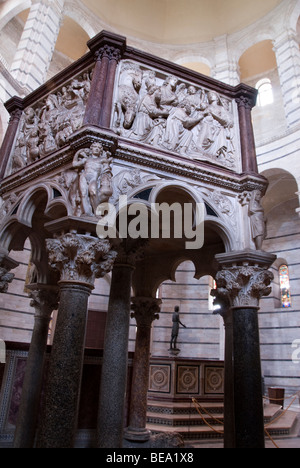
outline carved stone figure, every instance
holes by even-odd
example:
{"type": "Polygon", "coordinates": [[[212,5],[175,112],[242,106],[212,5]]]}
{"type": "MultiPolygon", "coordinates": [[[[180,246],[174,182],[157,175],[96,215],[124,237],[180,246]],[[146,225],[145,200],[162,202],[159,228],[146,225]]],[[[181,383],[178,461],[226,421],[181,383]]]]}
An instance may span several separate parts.
{"type": "Polygon", "coordinates": [[[113,192],[111,183],[112,179],[112,174],[111,165],[112,159],[109,152],[104,151],[101,143],[95,142],[88,148],[79,150],[75,155],[73,162],[73,168],[77,173],[77,177],[73,177],[69,171],[65,176],[66,186],[69,181],[69,197],[73,208],[77,207],[75,215],[83,215],[92,217],[96,214],[97,208],[99,204],[109,200],[113,192]]]}
{"type": "Polygon", "coordinates": [[[65,145],[68,139],[72,133],[81,127],[83,117],[88,96],[90,89],[90,80],[89,73],[86,72],[81,76],[72,80],[55,93],[49,94],[46,99],[38,103],[33,107],[29,107],[24,110],[20,125],[20,133],[12,156],[11,171],[15,172],[23,167],[32,163],[65,145]]]}
{"type": "Polygon", "coordinates": [[[264,210],[261,204],[261,195],[260,191],[256,190],[252,192],[250,201],[249,206],[249,211],[250,221],[251,227],[252,237],[255,243],[257,250],[261,250],[263,242],[266,236],[266,222],[264,214],[264,210]]]}
{"type": "Polygon", "coordinates": [[[155,85],[151,84],[147,90],[147,94],[142,100],[138,109],[137,115],[130,138],[136,139],[140,141],[146,140],[151,141],[155,141],[159,142],[159,138],[156,130],[155,135],[151,134],[152,130],[159,125],[165,121],[157,120],[156,119],[166,118],[169,114],[169,111],[162,108],[161,105],[161,92],[159,88],[155,85]]]}
{"type": "Polygon", "coordinates": [[[172,75],[165,75],[129,61],[123,61],[120,75],[115,94],[116,98],[113,125],[114,130],[122,136],[148,144],[158,148],[171,151],[192,159],[211,160],[218,164],[231,169],[236,169],[238,156],[235,143],[235,126],[232,102],[219,94],[184,82],[172,75]]]}
{"type": "Polygon", "coordinates": [[[190,150],[193,138],[193,134],[190,130],[194,127],[201,121],[203,117],[193,118],[191,116],[191,107],[188,102],[183,101],[168,117],[166,125],[166,129],[164,139],[164,146],[173,151],[175,150],[181,152],[179,153],[186,154],[190,150]]]}
{"type": "Polygon", "coordinates": [[[134,119],[136,115],[138,99],[142,83],[142,70],[137,66],[129,66],[126,63],[121,72],[121,73],[118,91],[118,97],[117,101],[115,105],[116,115],[117,113],[116,127],[120,127],[122,122],[124,129],[130,129],[132,125],[134,119]]]}

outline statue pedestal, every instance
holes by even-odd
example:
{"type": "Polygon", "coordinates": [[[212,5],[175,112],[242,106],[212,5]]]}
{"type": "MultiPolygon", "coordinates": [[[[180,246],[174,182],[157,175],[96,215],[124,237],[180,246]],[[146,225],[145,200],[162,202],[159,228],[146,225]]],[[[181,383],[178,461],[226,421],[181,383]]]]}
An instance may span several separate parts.
{"type": "Polygon", "coordinates": [[[181,350],[177,348],[174,349],[174,348],[170,349],[168,351],[170,357],[177,357],[180,353],[181,350]]]}
{"type": "Polygon", "coordinates": [[[171,401],[191,401],[192,397],[203,401],[207,400],[212,401],[222,401],[224,397],[224,361],[204,360],[178,357],[180,349],[169,349],[170,357],[152,357],[150,360],[150,372],[149,379],[148,400],[171,401]]]}

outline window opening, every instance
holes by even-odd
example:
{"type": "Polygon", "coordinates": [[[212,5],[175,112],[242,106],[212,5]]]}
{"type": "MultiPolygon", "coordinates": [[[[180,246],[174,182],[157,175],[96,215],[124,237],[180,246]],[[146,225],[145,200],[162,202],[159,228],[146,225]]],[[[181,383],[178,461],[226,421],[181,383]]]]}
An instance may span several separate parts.
{"type": "Polygon", "coordinates": [[[279,269],[280,284],[281,296],[281,305],[283,308],[287,308],[291,307],[291,296],[290,287],[289,270],[287,265],[282,265],[279,269]]]}
{"type": "Polygon", "coordinates": [[[258,98],[257,102],[258,106],[263,107],[267,105],[272,104],[274,101],[273,89],[272,85],[271,80],[266,78],[266,79],[261,80],[256,84],[256,88],[258,91],[258,98]]]}

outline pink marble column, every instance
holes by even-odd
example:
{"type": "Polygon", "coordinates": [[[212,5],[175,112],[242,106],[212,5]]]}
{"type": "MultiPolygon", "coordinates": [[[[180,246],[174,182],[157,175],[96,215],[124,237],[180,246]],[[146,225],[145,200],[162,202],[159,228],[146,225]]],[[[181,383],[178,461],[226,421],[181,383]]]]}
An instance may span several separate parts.
{"type": "Polygon", "coordinates": [[[150,439],[151,432],[146,429],[147,407],[147,396],[149,384],[149,366],[150,356],[151,334],[151,329],[153,321],[159,318],[161,300],[152,298],[134,297],[132,300],[132,308],[133,312],[132,317],[136,318],[137,329],[132,382],[130,411],[129,416],[129,426],[126,430],[124,436],[126,440],[138,442],[145,442],[150,439]]]}

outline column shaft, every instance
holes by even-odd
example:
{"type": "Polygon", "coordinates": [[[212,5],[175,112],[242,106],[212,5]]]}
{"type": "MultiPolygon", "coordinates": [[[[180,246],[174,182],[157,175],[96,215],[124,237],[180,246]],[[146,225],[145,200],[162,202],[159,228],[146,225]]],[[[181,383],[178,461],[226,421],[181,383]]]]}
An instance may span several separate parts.
{"type": "Polygon", "coordinates": [[[76,432],[81,380],[84,355],[84,347],[86,330],[88,299],[92,289],[91,284],[77,283],[70,281],[62,281],[59,283],[60,289],[60,300],[57,323],[51,355],[51,359],[48,376],[44,410],[38,442],[38,448],[73,448],[76,432]]]}
{"type": "Polygon", "coordinates": [[[147,413],[147,401],[149,382],[150,349],[151,341],[151,327],[154,320],[159,318],[161,300],[152,298],[134,297],[132,300],[133,303],[132,308],[135,312],[131,315],[136,319],[137,325],[137,329],[134,360],[131,393],[131,399],[129,417],[129,426],[126,430],[125,439],[138,442],[143,442],[149,440],[151,433],[146,429],[147,413]]]}
{"type": "Polygon", "coordinates": [[[147,397],[149,379],[150,345],[151,331],[151,327],[144,327],[138,326],[137,328],[135,352],[132,382],[132,387],[130,411],[129,428],[137,432],[141,431],[144,432],[146,427],[147,397]]]}
{"type": "Polygon", "coordinates": [[[4,178],[6,172],[7,166],[11,153],[14,143],[22,114],[23,106],[23,101],[20,97],[15,97],[6,102],[6,108],[10,114],[10,118],[7,130],[4,137],[3,142],[0,149],[0,180],[4,178]]]}
{"type": "Polygon", "coordinates": [[[32,299],[31,306],[36,308],[34,327],[28,356],[27,360],[25,377],[23,385],[17,425],[14,440],[14,448],[33,448],[34,444],[37,420],[40,407],[40,399],[42,386],[45,357],[51,313],[57,308],[57,291],[53,288],[41,285],[29,295],[32,299]]]}
{"type": "Polygon", "coordinates": [[[108,57],[106,56],[101,57],[99,52],[96,62],[94,70],[90,93],[83,122],[84,125],[99,125],[102,107],[102,103],[103,99],[106,81],[107,72],[109,61],[108,57]]]}
{"type": "Polygon", "coordinates": [[[225,326],[225,356],[224,401],[224,448],[235,448],[235,430],[234,407],[234,381],[233,358],[233,326],[232,311],[230,308],[226,310],[225,314],[222,314],[225,326]]]}
{"type": "Polygon", "coordinates": [[[13,61],[11,72],[14,77],[22,86],[26,86],[31,91],[44,83],[50,64],[60,28],[63,11],[64,0],[53,0],[50,2],[46,0],[41,0],[33,2],[25,25],[24,30],[13,61]]]}
{"type": "Polygon", "coordinates": [[[110,126],[111,115],[112,111],[114,86],[117,65],[121,57],[120,51],[116,49],[110,55],[108,70],[107,74],[105,95],[104,95],[102,112],[101,116],[100,125],[103,127],[109,128],[110,126]]]}
{"type": "Polygon", "coordinates": [[[107,318],[102,373],[100,389],[100,394],[98,424],[98,448],[118,448],[122,447],[124,420],[125,397],[127,384],[128,352],[129,325],[131,302],[131,290],[133,266],[124,264],[115,264],[112,274],[110,297],[107,318]]]}
{"type": "Polygon", "coordinates": [[[262,380],[258,318],[258,308],[233,308],[233,364],[234,386],[235,434],[235,448],[265,448],[264,431],[264,416],[263,409],[262,380]]]}
{"type": "Polygon", "coordinates": [[[251,173],[258,173],[258,166],[257,162],[255,141],[253,128],[252,123],[251,111],[254,104],[252,100],[248,96],[241,94],[236,100],[238,104],[239,119],[240,133],[241,144],[242,158],[242,168],[244,172],[251,173]]]}
{"type": "Polygon", "coordinates": [[[264,448],[264,419],[262,393],[262,381],[258,317],[259,301],[263,296],[268,296],[271,292],[270,284],[274,277],[268,269],[275,260],[277,256],[265,252],[250,250],[216,255],[216,259],[223,268],[216,274],[217,289],[212,292],[218,303],[223,304],[230,310],[230,314],[225,312],[225,323],[227,322],[226,350],[225,415],[226,419],[225,432],[225,445],[236,448],[264,448]],[[234,401],[230,403],[230,395],[234,401]]]}

